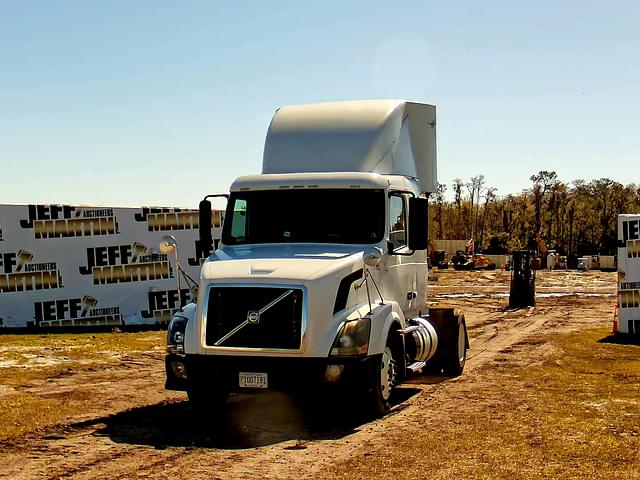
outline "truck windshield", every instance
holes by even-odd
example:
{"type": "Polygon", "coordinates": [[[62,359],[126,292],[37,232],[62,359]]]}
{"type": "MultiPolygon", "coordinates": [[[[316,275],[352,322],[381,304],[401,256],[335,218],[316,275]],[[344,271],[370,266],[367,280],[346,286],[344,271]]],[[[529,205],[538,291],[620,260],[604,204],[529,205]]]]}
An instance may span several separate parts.
{"type": "Polygon", "coordinates": [[[378,243],[384,236],[385,198],[383,189],[314,189],[294,190],[274,190],[233,192],[229,199],[223,228],[222,239],[224,244],[229,245],[271,243],[328,243],[365,244],[378,243]]]}

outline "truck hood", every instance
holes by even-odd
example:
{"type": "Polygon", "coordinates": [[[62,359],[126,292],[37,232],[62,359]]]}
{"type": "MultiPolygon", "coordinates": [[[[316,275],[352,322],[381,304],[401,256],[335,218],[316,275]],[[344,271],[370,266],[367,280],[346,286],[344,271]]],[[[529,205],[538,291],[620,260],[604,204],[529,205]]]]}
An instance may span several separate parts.
{"type": "Polygon", "coordinates": [[[362,268],[362,253],[366,247],[362,245],[338,245],[326,244],[320,245],[280,244],[272,245],[248,245],[227,247],[217,250],[203,265],[200,278],[205,282],[244,282],[253,279],[260,283],[305,283],[333,274],[341,273],[346,270],[350,272],[358,268],[362,268]]]}

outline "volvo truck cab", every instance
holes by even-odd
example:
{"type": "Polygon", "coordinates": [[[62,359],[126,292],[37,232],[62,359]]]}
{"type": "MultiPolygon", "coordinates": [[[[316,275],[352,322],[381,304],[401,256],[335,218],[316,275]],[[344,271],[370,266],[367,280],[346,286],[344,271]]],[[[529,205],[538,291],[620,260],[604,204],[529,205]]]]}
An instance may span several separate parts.
{"type": "Polygon", "coordinates": [[[277,109],[266,136],[262,174],[238,178],[230,187],[220,245],[212,252],[210,201],[201,202],[201,243],[206,257],[202,264],[197,300],[178,311],[169,325],[166,363],[167,389],[185,390],[197,408],[217,409],[231,392],[271,389],[298,390],[321,385],[339,387],[358,392],[363,403],[380,415],[388,410],[393,389],[408,376],[427,368],[450,375],[459,375],[464,367],[468,345],[464,315],[452,309],[430,309],[426,306],[428,195],[436,189],[435,106],[403,101],[385,100],[326,103],[277,109]]]}

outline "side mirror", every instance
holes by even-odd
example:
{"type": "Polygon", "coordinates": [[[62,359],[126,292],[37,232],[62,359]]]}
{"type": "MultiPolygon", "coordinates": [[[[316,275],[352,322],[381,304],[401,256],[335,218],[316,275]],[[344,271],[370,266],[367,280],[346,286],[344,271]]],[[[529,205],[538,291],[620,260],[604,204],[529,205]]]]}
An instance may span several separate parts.
{"type": "Polygon", "coordinates": [[[203,257],[206,258],[210,255],[213,248],[212,225],[212,204],[206,198],[199,203],[199,236],[203,257]]]}
{"type": "Polygon", "coordinates": [[[177,242],[175,238],[171,235],[165,235],[161,240],[159,246],[161,253],[166,254],[170,254],[174,253],[177,249],[177,242]]]}
{"type": "Polygon", "coordinates": [[[408,234],[408,246],[410,250],[425,250],[428,246],[428,200],[425,198],[416,198],[414,197],[409,199],[409,216],[408,221],[409,225],[408,234]]]}
{"type": "Polygon", "coordinates": [[[202,258],[207,258],[213,250],[214,241],[213,243],[212,230],[213,225],[212,222],[212,202],[206,199],[211,198],[222,198],[229,199],[229,194],[214,194],[205,196],[203,200],[199,204],[199,241],[202,254],[202,258]]]}
{"type": "Polygon", "coordinates": [[[381,261],[383,253],[381,249],[376,247],[371,247],[373,248],[368,249],[363,252],[363,261],[367,266],[371,267],[375,267],[379,265],[381,261]]]}
{"type": "Polygon", "coordinates": [[[191,297],[194,301],[197,297],[197,285],[193,279],[185,272],[180,264],[178,256],[178,245],[174,236],[170,235],[166,235],[161,238],[159,245],[160,252],[167,255],[175,254],[175,275],[177,283],[177,291],[180,299],[179,304],[181,310],[183,306],[181,292],[182,293],[180,276],[184,277],[191,292],[191,297]]]}

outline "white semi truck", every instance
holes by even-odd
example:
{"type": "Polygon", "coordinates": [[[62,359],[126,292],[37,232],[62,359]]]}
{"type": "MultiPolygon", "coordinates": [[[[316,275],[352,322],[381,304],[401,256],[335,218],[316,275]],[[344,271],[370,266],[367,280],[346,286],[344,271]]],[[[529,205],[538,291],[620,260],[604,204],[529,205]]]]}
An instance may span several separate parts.
{"type": "Polygon", "coordinates": [[[450,376],[460,375],[464,367],[468,342],[464,315],[452,309],[426,307],[428,194],[436,190],[436,108],[430,105],[400,100],[340,102],[286,107],[276,111],[266,137],[261,175],[240,177],[230,186],[220,245],[213,253],[210,225],[211,205],[207,196],[201,203],[200,242],[206,257],[202,265],[197,300],[178,311],[169,324],[166,363],[167,389],[186,390],[194,406],[211,411],[220,407],[230,392],[276,389],[307,390],[316,386],[339,387],[356,395],[377,415],[388,411],[393,390],[406,377],[427,367],[450,376]]]}
{"type": "Polygon", "coordinates": [[[618,220],[618,300],[613,325],[614,333],[627,334],[640,337],[640,214],[619,214],[618,220]]]}

